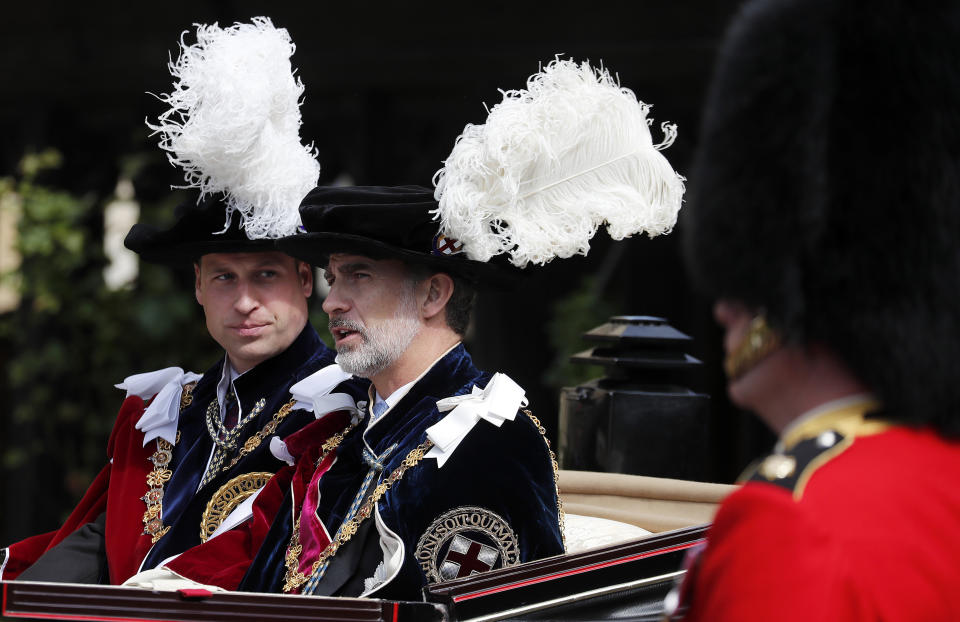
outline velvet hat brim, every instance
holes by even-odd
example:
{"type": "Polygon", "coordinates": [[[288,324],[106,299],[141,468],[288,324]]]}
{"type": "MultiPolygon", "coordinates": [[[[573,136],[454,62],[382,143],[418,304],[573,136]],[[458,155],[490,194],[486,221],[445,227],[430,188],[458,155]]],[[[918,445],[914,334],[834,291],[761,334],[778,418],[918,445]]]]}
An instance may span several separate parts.
{"type": "Polygon", "coordinates": [[[279,248],[288,254],[316,265],[324,265],[332,253],[351,253],[378,259],[393,258],[427,267],[465,279],[479,286],[496,287],[510,287],[520,275],[518,270],[509,268],[500,261],[482,262],[468,259],[464,253],[444,254],[443,246],[455,246],[456,242],[438,237],[439,223],[434,220],[431,211],[436,209],[437,203],[431,190],[420,186],[320,187],[310,192],[301,203],[300,214],[306,232],[277,241],[279,248]]]}
{"type": "Polygon", "coordinates": [[[134,225],[123,242],[127,248],[139,254],[144,261],[173,266],[189,265],[205,254],[220,253],[264,252],[279,250],[274,239],[250,240],[241,228],[239,215],[234,215],[228,228],[225,232],[226,208],[221,198],[208,197],[199,204],[189,201],[178,206],[176,211],[177,219],[173,225],[165,229],[142,223],[134,225]]]}

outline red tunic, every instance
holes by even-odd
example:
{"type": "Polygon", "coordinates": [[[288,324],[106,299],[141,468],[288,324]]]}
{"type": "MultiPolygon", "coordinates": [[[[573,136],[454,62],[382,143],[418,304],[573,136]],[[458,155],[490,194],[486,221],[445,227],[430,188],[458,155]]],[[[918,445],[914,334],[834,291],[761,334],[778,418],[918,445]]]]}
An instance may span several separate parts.
{"type": "Polygon", "coordinates": [[[687,619],[719,621],[772,620],[878,620],[891,621],[960,620],[960,443],[946,440],[931,431],[894,427],[878,428],[856,414],[838,427],[836,417],[806,425],[802,436],[781,455],[797,457],[797,472],[780,479],[776,462],[762,464],[758,473],[722,504],[708,537],[708,546],[691,575],[692,605],[687,619]],[[826,432],[825,440],[841,440],[830,448],[817,447],[817,439],[826,432]]]}

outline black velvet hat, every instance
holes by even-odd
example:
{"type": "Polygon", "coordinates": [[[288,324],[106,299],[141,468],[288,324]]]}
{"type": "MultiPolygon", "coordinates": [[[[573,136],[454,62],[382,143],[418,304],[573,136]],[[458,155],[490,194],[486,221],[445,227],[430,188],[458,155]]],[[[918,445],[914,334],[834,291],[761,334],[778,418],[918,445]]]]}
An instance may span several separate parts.
{"type": "Polygon", "coordinates": [[[172,265],[188,265],[207,253],[233,253],[277,250],[276,239],[249,239],[242,228],[240,214],[234,214],[228,228],[224,230],[226,219],[226,206],[220,198],[208,197],[199,204],[189,201],[178,206],[176,212],[177,220],[170,228],[164,229],[151,225],[139,223],[133,226],[123,242],[127,248],[138,253],[143,260],[153,263],[172,265]]]}
{"type": "Polygon", "coordinates": [[[300,216],[306,232],[277,241],[279,248],[290,255],[317,265],[325,264],[330,254],[340,252],[361,254],[375,259],[394,258],[421,265],[464,278],[478,285],[495,286],[509,286],[519,273],[516,269],[510,269],[497,259],[486,262],[470,260],[463,251],[463,243],[441,235],[431,212],[438,207],[433,192],[425,187],[411,186],[390,187],[378,186],[356,187],[317,187],[304,198],[300,207],[300,216]]]}
{"type": "Polygon", "coordinates": [[[691,195],[681,220],[689,271],[700,288],[712,298],[732,298],[764,311],[770,324],[795,343],[826,343],[884,402],[887,414],[903,421],[932,424],[945,432],[960,433],[960,128],[960,4],[951,1],[761,0],[746,4],[727,34],[706,104],[700,148],[691,177],[691,195]]]}

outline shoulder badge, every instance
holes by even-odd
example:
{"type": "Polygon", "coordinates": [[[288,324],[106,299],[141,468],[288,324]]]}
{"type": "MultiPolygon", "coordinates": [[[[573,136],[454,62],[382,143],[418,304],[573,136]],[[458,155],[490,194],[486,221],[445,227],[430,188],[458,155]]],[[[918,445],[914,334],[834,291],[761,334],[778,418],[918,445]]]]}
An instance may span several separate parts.
{"type": "Polygon", "coordinates": [[[510,526],[501,516],[485,508],[464,506],[445,513],[432,522],[418,541],[415,554],[430,583],[438,583],[517,564],[519,560],[519,547],[516,535],[510,526]]]}
{"type": "Polygon", "coordinates": [[[836,430],[830,429],[821,432],[816,436],[799,441],[786,452],[771,454],[746,471],[740,481],[762,482],[771,483],[791,491],[795,499],[799,499],[808,480],[817,469],[848,448],[852,443],[853,437],[848,437],[836,430]]]}

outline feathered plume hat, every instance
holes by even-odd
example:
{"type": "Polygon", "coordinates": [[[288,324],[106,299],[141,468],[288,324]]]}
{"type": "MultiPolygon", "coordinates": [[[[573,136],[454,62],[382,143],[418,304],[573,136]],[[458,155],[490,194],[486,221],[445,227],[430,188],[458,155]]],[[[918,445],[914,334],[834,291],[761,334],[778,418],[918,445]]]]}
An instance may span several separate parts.
{"type": "Polygon", "coordinates": [[[261,17],[223,29],[217,25],[197,25],[196,42],[188,45],[181,37],[180,56],[168,66],[175,80],[172,92],[159,98],[170,107],[155,122],[146,124],[157,134],[170,162],[183,170],[186,187],[198,190],[199,198],[178,207],[176,224],[165,230],[142,224],[133,226],[124,244],[150,262],[173,263],[192,261],[205,253],[273,250],[278,239],[295,234],[300,224],[298,209],[300,200],[316,185],[320,169],[312,148],[301,144],[299,133],[301,118],[299,108],[305,87],[293,74],[290,58],[295,48],[286,30],[274,27],[269,18],[261,17]]]}
{"type": "Polygon", "coordinates": [[[467,125],[436,177],[433,196],[424,188],[317,188],[306,197],[300,211],[308,235],[286,241],[284,246],[313,260],[336,249],[403,257],[490,283],[504,274],[505,259],[519,268],[587,252],[592,237],[603,223],[616,240],[642,231],[652,236],[669,232],[675,224],[684,189],[683,181],[659,151],[674,142],[676,127],[664,123],[665,141],[654,145],[649,128],[648,107],[615,81],[607,71],[567,60],[555,60],[528,80],[526,89],[503,92],[503,100],[492,108],[484,125],[467,125]]]}
{"type": "Polygon", "coordinates": [[[930,423],[947,432],[960,433],[960,79],[960,5],[950,1],[762,0],[748,3],[731,26],[721,51],[705,110],[701,146],[694,166],[692,195],[682,222],[688,267],[697,285],[712,298],[733,298],[764,312],[770,324],[793,343],[826,343],[884,402],[886,415],[907,422],[930,423]]]}

